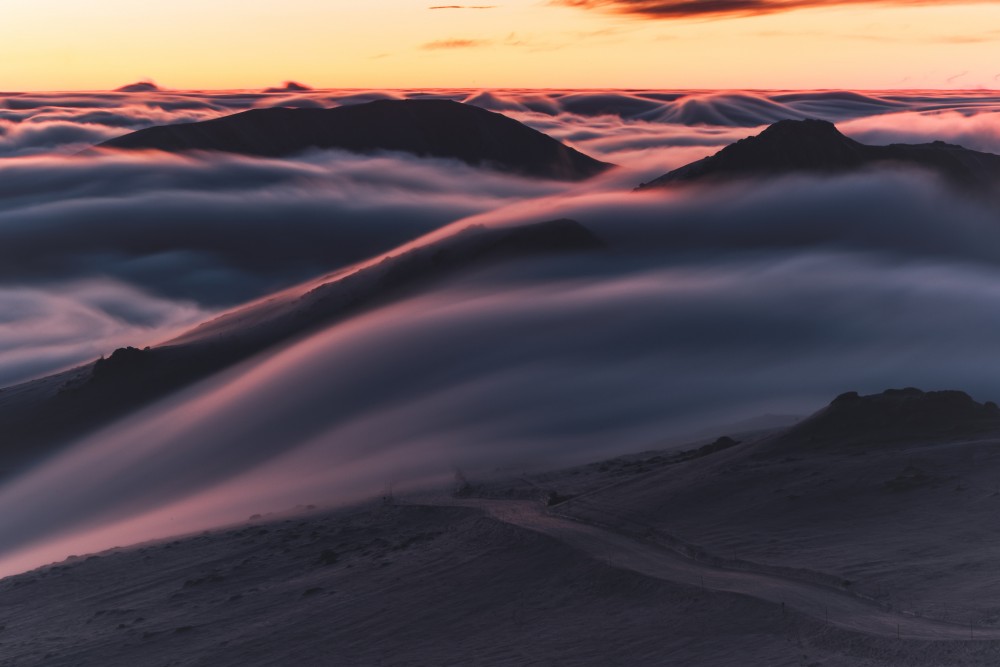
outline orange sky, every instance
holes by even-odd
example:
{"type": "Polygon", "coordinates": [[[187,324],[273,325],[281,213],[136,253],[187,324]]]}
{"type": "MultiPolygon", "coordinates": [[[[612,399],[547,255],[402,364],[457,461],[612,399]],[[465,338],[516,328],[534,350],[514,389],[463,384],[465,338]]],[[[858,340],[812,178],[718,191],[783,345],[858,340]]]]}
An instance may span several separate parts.
{"type": "MultiPolygon", "coordinates": [[[[257,88],[293,78],[317,87],[861,88],[1000,88],[1000,3],[878,4],[874,3],[828,4],[830,0],[800,0],[824,6],[756,15],[729,14],[666,18],[615,11],[625,6],[677,4],[658,0],[473,0],[489,9],[429,9],[441,0],[89,0],[3,0],[4,35],[0,42],[0,90],[108,89],[142,78],[173,88],[257,88]],[[569,6],[575,1],[595,7],[569,6]]],[[[767,8],[773,0],[737,0],[767,8]]],[[[691,0],[697,4],[723,0],[691,0]]]]}

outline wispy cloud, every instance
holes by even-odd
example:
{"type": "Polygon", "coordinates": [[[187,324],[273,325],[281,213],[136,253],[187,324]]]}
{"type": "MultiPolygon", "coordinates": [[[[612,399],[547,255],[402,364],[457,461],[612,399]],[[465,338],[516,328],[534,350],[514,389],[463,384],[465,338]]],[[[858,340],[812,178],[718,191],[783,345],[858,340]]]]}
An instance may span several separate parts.
{"type": "Polygon", "coordinates": [[[621,14],[658,19],[679,19],[693,17],[720,16],[751,16],[775,13],[799,9],[828,7],[848,4],[917,6],[938,4],[959,4],[966,0],[946,0],[942,3],[938,3],[927,0],[885,0],[881,2],[873,2],[869,0],[550,0],[550,4],[588,9],[600,10],[621,14]]]}
{"type": "Polygon", "coordinates": [[[991,30],[982,33],[974,34],[948,35],[941,36],[933,40],[941,43],[956,44],[973,44],[994,42],[1000,39],[1000,30],[991,30]]]}
{"type": "Polygon", "coordinates": [[[819,37],[887,43],[905,43],[972,44],[992,42],[1000,39],[1000,30],[991,30],[979,33],[953,34],[889,34],[882,32],[862,33],[858,32],[850,33],[819,30],[806,31],[802,30],[761,30],[750,34],[758,37],[769,38],[788,38],[819,37]]]}
{"type": "Polygon", "coordinates": [[[466,48],[477,48],[487,46],[493,43],[489,40],[471,39],[447,39],[428,42],[420,47],[425,50],[465,49],[466,48]]]}
{"type": "Polygon", "coordinates": [[[431,6],[428,8],[432,10],[455,9],[474,9],[478,10],[485,9],[493,9],[497,7],[494,5],[476,5],[472,6],[468,5],[440,5],[436,6],[431,6]]]}

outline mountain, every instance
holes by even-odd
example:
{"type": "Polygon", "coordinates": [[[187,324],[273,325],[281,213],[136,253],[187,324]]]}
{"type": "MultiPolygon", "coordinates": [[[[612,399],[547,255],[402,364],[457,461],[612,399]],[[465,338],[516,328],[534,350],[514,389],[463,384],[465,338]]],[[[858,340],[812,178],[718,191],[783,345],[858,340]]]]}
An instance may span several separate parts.
{"type": "Polygon", "coordinates": [[[231,311],[153,349],[120,348],[107,358],[58,374],[0,390],[0,480],[62,444],[150,402],[278,344],[424,289],[436,282],[456,278],[465,271],[504,261],[542,254],[594,252],[605,245],[583,226],[573,220],[561,219],[525,225],[489,228],[474,225],[435,239],[403,247],[394,254],[353,266],[231,311]]]}
{"type": "MultiPolygon", "coordinates": [[[[994,402],[979,403],[961,391],[925,391],[909,388],[865,396],[850,392],[786,431],[736,441],[722,437],[713,447],[622,462],[604,462],[599,468],[615,475],[618,483],[588,493],[571,485],[588,471],[549,486],[568,501],[559,505],[559,513],[596,525],[615,527],[716,568],[804,582],[834,592],[843,601],[853,600],[894,613],[975,625],[977,630],[993,625],[981,603],[999,593],[1000,582],[979,575],[994,566],[996,537],[993,522],[1000,496],[995,478],[1000,467],[1000,410],[994,402]]],[[[813,605],[822,618],[823,606],[813,605]]]]}
{"type": "Polygon", "coordinates": [[[147,92],[158,92],[162,90],[154,83],[150,81],[142,81],[118,87],[114,92],[138,93],[147,92]]]}
{"type": "Polygon", "coordinates": [[[354,152],[399,151],[426,157],[454,158],[475,166],[485,166],[529,176],[568,180],[582,180],[600,173],[610,167],[508,117],[473,106],[446,100],[380,100],[328,109],[298,108],[278,108],[256,109],[212,120],[147,128],[100,144],[103,148],[176,152],[192,150],[219,151],[269,157],[292,155],[310,149],[340,149],[354,152]]]}
{"type": "Polygon", "coordinates": [[[978,433],[1000,430],[1000,409],[995,402],[978,403],[966,393],[959,391],[937,391],[925,392],[915,388],[888,389],[880,394],[862,396],[855,392],[847,392],[837,397],[826,407],[791,428],[767,446],[770,451],[797,451],[806,446],[813,448],[834,446],[842,448],[850,444],[870,444],[876,440],[885,443],[924,439],[936,437],[973,436],[978,433]]]}
{"type": "Polygon", "coordinates": [[[456,655],[488,656],[483,664],[610,664],[665,664],[705,665],[916,666],[994,666],[1000,634],[996,609],[996,475],[1000,461],[994,441],[963,437],[966,425],[998,411],[959,392],[925,392],[907,388],[871,396],[844,394],[809,421],[832,437],[830,446],[768,456],[761,450],[775,435],[739,442],[726,437],[687,453],[667,450],[586,463],[569,469],[456,478],[452,493],[443,489],[385,497],[345,508],[298,507],[211,530],[79,556],[0,580],[0,662],[19,665],[111,667],[156,664],[166,655],[177,664],[247,665],[302,664],[385,664],[404,656],[413,664],[457,664],[456,655]],[[883,426],[904,426],[923,411],[922,420],[956,425],[955,432],[911,442],[904,449],[880,448],[883,426]],[[836,447],[836,432],[871,438],[869,451],[836,447]]]}
{"type": "Polygon", "coordinates": [[[927,169],[960,186],[980,189],[989,187],[1000,180],[1000,156],[976,151],[938,141],[925,144],[893,144],[885,146],[866,145],[844,136],[831,122],[819,120],[784,120],[773,124],[758,135],[737,141],[713,155],[681,167],[640,186],[640,190],[698,181],[765,177],[796,173],[832,174],[849,172],[878,165],[897,165],[927,169]]]}
{"type": "Polygon", "coordinates": [[[264,93],[270,93],[297,92],[305,92],[313,90],[310,86],[294,81],[287,81],[278,87],[271,87],[265,88],[264,93]]]}

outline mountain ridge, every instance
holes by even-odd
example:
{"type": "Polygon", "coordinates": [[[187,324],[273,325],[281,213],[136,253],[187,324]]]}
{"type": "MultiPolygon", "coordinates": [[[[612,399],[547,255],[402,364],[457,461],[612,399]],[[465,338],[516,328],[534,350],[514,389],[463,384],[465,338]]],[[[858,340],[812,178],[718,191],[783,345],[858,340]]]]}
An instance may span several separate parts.
{"type": "Polygon", "coordinates": [[[363,154],[379,151],[399,151],[423,157],[453,158],[474,166],[484,166],[527,176],[576,181],[594,176],[611,167],[509,117],[477,107],[448,100],[377,100],[372,102],[326,109],[277,107],[256,109],[205,121],[151,127],[103,142],[96,147],[126,150],[159,150],[168,152],[217,151],[264,157],[280,157],[292,155],[311,149],[340,149],[363,154]]]}
{"type": "Polygon", "coordinates": [[[940,141],[921,144],[891,144],[883,146],[863,144],[842,134],[832,122],[807,118],[803,120],[783,120],[769,126],[759,134],[742,139],[729,145],[712,155],[673,170],[649,182],[641,184],[637,189],[644,190],[702,181],[719,181],[737,178],[759,178],[798,173],[831,174],[847,173],[871,167],[897,165],[926,169],[961,187],[977,189],[990,188],[1000,181],[1000,155],[976,151],[940,141]]]}

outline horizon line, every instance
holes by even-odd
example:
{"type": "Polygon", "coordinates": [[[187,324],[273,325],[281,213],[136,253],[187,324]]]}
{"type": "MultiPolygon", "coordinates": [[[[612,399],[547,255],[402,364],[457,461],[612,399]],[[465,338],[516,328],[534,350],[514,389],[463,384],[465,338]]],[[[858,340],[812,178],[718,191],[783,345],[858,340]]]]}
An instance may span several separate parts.
{"type": "Polygon", "coordinates": [[[647,91],[688,93],[701,92],[758,92],[763,93],[786,92],[948,92],[1000,93],[1000,88],[976,87],[751,87],[687,87],[629,86],[625,87],[603,86],[574,87],[544,86],[373,86],[369,87],[347,86],[320,86],[299,90],[281,90],[276,85],[221,88],[193,87],[168,87],[156,85],[156,89],[145,91],[124,91],[119,88],[37,88],[7,89],[0,85],[0,95],[14,95],[28,93],[90,93],[136,95],[154,95],[160,93],[252,93],[274,95],[309,95],[315,93],[342,91],[401,91],[412,92],[425,91],[442,92],[473,91],[496,91],[603,92],[607,91],[622,92],[640,92],[647,91]]]}

